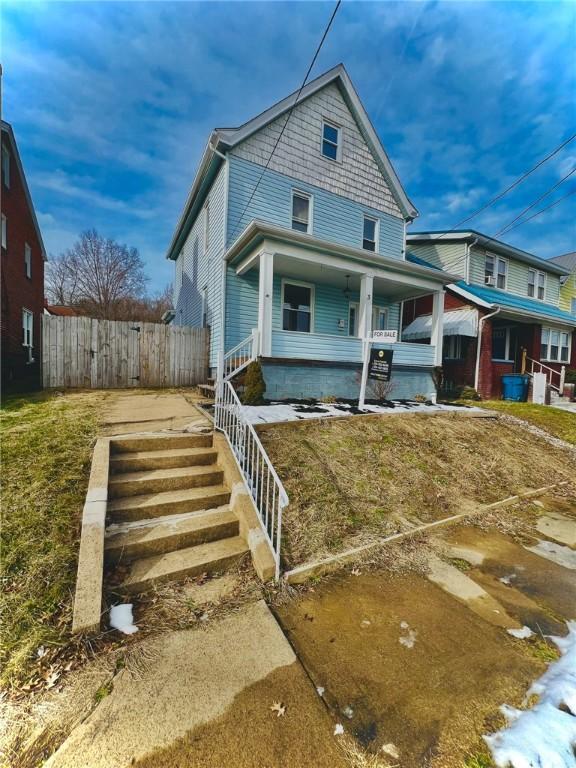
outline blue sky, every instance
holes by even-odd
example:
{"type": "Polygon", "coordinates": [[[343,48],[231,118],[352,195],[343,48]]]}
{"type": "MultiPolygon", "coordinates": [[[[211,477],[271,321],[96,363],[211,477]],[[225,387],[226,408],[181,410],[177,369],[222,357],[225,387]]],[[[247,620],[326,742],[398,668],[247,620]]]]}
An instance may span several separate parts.
{"type": "MultiPolygon", "coordinates": [[[[73,2],[7,3],[2,8],[3,116],[13,124],[48,251],[54,254],[71,245],[80,231],[91,227],[138,248],[146,261],[152,292],[172,280],[173,265],[163,258],[211,127],[240,124],[299,86],[334,4],[330,3],[73,2]]],[[[514,180],[576,129],[576,2],[395,2],[363,3],[344,0],[312,75],[344,62],[403,183],[421,215],[412,229],[450,228],[514,180]]],[[[504,238],[545,258],[576,249],[576,195],[504,238]]],[[[512,194],[468,225],[493,235],[576,164],[576,140],[512,194]]],[[[545,202],[576,187],[575,176],[545,202]]]]}

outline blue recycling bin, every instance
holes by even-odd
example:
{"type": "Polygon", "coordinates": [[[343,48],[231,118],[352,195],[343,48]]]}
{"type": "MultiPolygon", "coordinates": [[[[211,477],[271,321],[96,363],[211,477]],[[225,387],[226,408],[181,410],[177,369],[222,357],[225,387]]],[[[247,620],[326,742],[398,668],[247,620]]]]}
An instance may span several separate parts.
{"type": "Polygon", "coordinates": [[[529,381],[529,376],[526,374],[510,374],[501,376],[502,388],[502,396],[504,400],[523,402],[527,400],[529,381]]]}

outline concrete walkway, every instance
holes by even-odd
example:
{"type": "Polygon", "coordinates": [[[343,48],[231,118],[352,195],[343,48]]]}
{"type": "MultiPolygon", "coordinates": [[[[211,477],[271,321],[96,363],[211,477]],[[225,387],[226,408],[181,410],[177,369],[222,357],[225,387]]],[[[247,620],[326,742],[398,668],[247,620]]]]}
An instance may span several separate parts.
{"type": "MultiPolygon", "coordinates": [[[[111,395],[108,406],[102,420],[102,433],[108,436],[132,433],[151,432],[170,430],[179,431],[211,426],[210,420],[194,406],[195,394],[166,393],[154,391],[137,392],[133,390],[125,393],[115,393],[111,395]]],[[[198,397],[198,402],[203,398],[198,397]]]]}

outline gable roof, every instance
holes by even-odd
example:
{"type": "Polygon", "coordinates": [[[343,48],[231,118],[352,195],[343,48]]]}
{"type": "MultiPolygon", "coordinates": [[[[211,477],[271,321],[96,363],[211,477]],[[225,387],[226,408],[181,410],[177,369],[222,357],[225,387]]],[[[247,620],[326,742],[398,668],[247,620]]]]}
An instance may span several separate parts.
{"type": "Polygon", "coordinates": [[[576,251],[554,257],[549,260],[569,271],[571,273],[576,271],[576,251]]]}
{"type": "Polygon", "coordinates": [[[11,124],[1,119],[1,131],[8,137],[12,150],[12,154],[19,172],[22,182],[23,189],[33,222],[34,227],[39,241],[44,261],[47,261],[47,257],[46,252],[37,218],[19,153],[14,133],[11,124]]]}
{"type": "Polygon", "coordinates": [[[334,83],[338,86],[347,105],[358,124],[360,130],[390,188],[392,194],[406,220],[412,220],[420,214],[408,197],[373,125],[343,64],[339,64],[305,85],[298,98],[299,91],[294,92],[237,128],[218,128],[213,130],[205,148],[188,197],[168,250],[167,258],[177,259],[176,247],[180,240],[180,234],[192,210],[197,208],[197,199],[206,189],[205,179],[218,168],[227,152],[288,111],[297,103],[299,104],[328,85],[334,83]]]}
{"type": "Polygon", "coordinates": [[[560,264],[551,259],[544,259],[499,240],[474,230],[459,230],[445,231],[431,231],[415,232],[407,234],[406,243],[416,244],[424,242],[433,243],[437,241],[441,242],[464,242],[478,244],[487,249],[518,260],[559,275],[564,275],[568,274],[567,270],[560,264]]]}

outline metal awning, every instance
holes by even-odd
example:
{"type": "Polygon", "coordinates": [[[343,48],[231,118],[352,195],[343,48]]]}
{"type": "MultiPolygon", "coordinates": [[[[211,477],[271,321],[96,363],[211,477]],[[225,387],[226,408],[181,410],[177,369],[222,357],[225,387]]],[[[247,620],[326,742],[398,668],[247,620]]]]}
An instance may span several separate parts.
{"type": "MultiPolygon", "coordinates": [[[[478,326],[478,310],[466,308],[468,309],[454,310],[445,312],[443,316],[443,336],[465,336],[476,337],[478,326]]],[[[405,341],[430,338],[432,331],[432,315],[423,315],[418,317],[403,330],[402,335],[402,340],[405,341]]]]}

